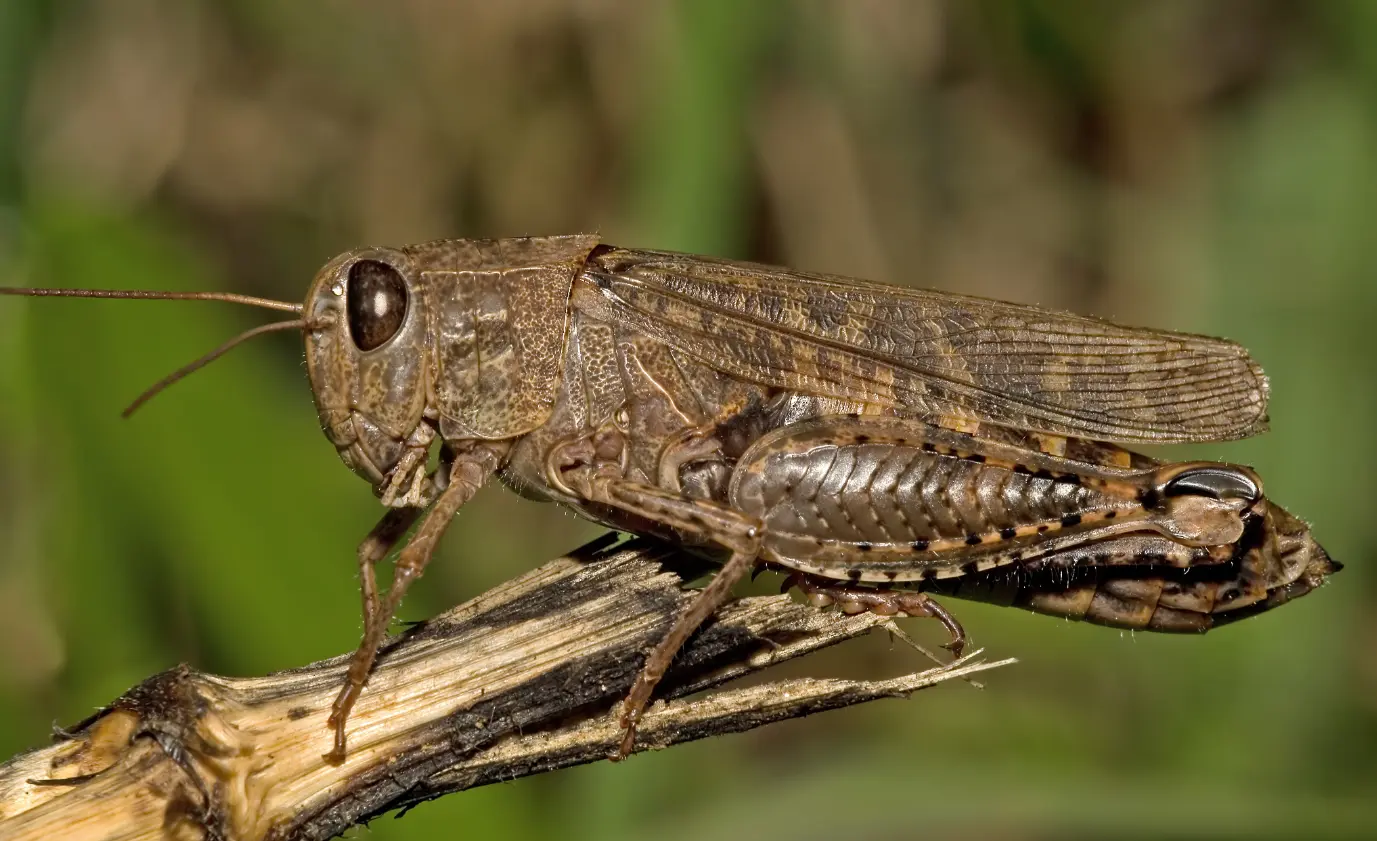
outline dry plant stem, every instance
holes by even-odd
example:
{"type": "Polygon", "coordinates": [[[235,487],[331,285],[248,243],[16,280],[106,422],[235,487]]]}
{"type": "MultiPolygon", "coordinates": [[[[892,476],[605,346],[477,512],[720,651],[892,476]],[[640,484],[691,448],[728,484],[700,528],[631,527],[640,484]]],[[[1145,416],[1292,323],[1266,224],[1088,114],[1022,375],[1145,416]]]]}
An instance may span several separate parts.
{"type": "MultiPolygon", "coordinates": [[[[152,677],[49,747],[17,757],[0,767],[0,837],[7,840],[64,838],[70,841],[157,839],[324,839],[390,809],[476,786],[602,759],[616,748],[622,734],[614,715],[645,655],[694,594],[682,588],[695,563],[653,542],[637,540],[622,546],[591,546],[528,573],[389,641],[350,721],[350,753],[342,765],[330,765],[320,756],[332,740],[325,722],[347,665],[346,656],[262,678],[228,679],[180,668],[152,677]]],[[[686,647],[661,684],[660,698],[708,692],[651,706],[640,725],[638,747],[661,747],[884,697],[903,696],[929,685],[1001,665],[965,659],[953,665],[882,681],[790,679],[744,689],[716,690],[721,683],[887,625],[885,617],[825,614],[782,596],[746,598],[727,603],[686,647]]]]}

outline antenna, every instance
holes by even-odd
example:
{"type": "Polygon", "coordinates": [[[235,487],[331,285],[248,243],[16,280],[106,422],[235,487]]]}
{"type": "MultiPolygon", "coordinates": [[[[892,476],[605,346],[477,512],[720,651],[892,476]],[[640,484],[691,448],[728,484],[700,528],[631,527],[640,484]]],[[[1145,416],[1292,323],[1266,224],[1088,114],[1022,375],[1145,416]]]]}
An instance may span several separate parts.
{"type": "Polygon", "coordinates": [[[63,297],[109,299],[204,300],[237,303],[296,314],[303,313],[303,304],[230,293],[208,292],[180,292],[133,290],[95,290],[60,288],[26,288],[0,287],[0,294],[31,297],[63,297]]]}
{"type": "Polygon", "coordinates": [[[308,323],[305,319],[296,319],[288,321],[275,322],[246,330],[213,350],[164,377],[142,393],[122,411],[121,416],[126,419],[149,400],[173,384],[209,364],[240,344],[262,334],[287,330],[304,329],[308,323]]]}
{"type": "MultiPolygon", "coordinates": [[[[305,305],[231,293],[209,292],[180,292],[133,290],[95,290],[60,288],[26,288],[0,287],[0,294],[30,297],[62,297],[104,299],[193,300],[230,302],[301,315],[305,305]]],[[[313,324],[303,317],[259,326],[243,332],[206,354],[171,373],[140,394],[121,414],[126,419],[152,398],[170,386],[214,361],[235,347],[259,335],[288,330],[305,329],[313,324]]]]}

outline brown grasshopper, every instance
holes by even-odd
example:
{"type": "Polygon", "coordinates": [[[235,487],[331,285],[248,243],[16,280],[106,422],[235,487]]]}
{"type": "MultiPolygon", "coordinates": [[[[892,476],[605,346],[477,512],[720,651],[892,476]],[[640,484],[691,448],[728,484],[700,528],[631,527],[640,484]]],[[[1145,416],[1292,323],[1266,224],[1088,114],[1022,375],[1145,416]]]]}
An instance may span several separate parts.
{"type": "Polygon", "coordinates": [[[223,294],[2,290],[13,294],[219,299],[291,311],[301,317],[251,330],[156,384],[126,411],[247,338],[269,330],[301,329],[320,424],[346,464],[374,487],[388,511],[359,547],[365,631],[329,720],[336,734],[330,760],[346,756],[345,725],[399,604],[456,512],[493,475],[529,498],[558,502],[615,529],[662,537],[720,556],[724,565],[649,654],[621,709],[621,757],[632,751],[637,722],[676,652],[753,566],[783,567],[816,603],[940,619],[958,654],[966,638],[958,622],[923,589],[961,593],[962,581],[988,581],[1002,569],[1060,576],[1061,584],[1021,584],[1025,606],[1129,625],[1144,611],[1095,604],[1115,592],[1073,576],[1095,571],[1142,583],[1205,568],[1222,570],[1208,599],[1167,596],[1164,582],[1149,612],[1160,629],[1201,630],[1202,620],[1172,620],[1172,610],[1201,617],[1270,604],[1307,591],[1336,568],[1299,522],[1264,498],[1260,479],[1248,468],[1209,462],[1162,464],[1104,443],[1211,441],[1245,437],[1264,430],[1268,381],[1241,346],[1214,338],[1131,328],[1038,308],[689,255],[617,248],[579,235],[495,240],[447,240],[400,248],[364,248],[335,257],[316,276],[303,305],[223,294]],[[379,595],[374,568],[421,521],[399,554],[389,592],[379,595]],[[438,440],[439,466],[427,468],[438,440]]]}

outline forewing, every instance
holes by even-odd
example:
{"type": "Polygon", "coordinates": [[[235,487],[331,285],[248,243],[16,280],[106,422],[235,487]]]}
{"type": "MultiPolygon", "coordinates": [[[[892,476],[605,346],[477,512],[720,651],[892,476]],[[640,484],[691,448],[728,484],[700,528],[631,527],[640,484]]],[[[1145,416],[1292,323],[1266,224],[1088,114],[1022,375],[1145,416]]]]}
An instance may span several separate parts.
{"type": "Polygon", "coordinates": [[[979,420],[1057,434],[1125,442],[1228,441],[1265,430],[1268,384],[1261,369],[1239,345],[1221,339],[1120,326],[1092,318],[983,299],[873,284],[847,278],[792,272],[778,268],[669,253],[610,249],[593,254],[583,277],[596,287],[599,303],[621,319],[724,372],[760,383],[925,415],[979,420]]]}

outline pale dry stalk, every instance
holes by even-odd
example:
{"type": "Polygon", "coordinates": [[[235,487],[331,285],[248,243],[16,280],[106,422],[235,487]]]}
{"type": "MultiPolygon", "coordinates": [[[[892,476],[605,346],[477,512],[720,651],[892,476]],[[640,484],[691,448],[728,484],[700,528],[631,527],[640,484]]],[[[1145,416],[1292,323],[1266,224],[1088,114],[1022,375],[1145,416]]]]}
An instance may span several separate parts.
{"type": "MultiPolygon", "coordinates": [[[[181,667],[152,677],[49,747],[16,757],[0,767],[0,837],[9,841],[61,838],[71,841],[323,839],[388,810],[477,786],[602,759],[614,749],[621,735],[612,713],[636,674],[643,657],[691,595],[683,586],[695,563],[654,542],[639,540],[619,546],[591,546],[532,571],[390,640],[349,725],[350,754],[341,766],[323,760],[331,739],[324,722],[348,661],[343,657],[260,678],[224,678],[181,667]]],[[[725,682],[883,626],[889,621],[873,615],[837,616],[777,596],[744,598],[728,603],[677,658],[661,693],[672,700],[654,705],[641,724],[638,749],[657,748],[885,697],[903,696],[934,684],[1001,665],[966,658],[953,665],[887,680],[787,679],[741,689],[717,689],[725,682]]]]}

